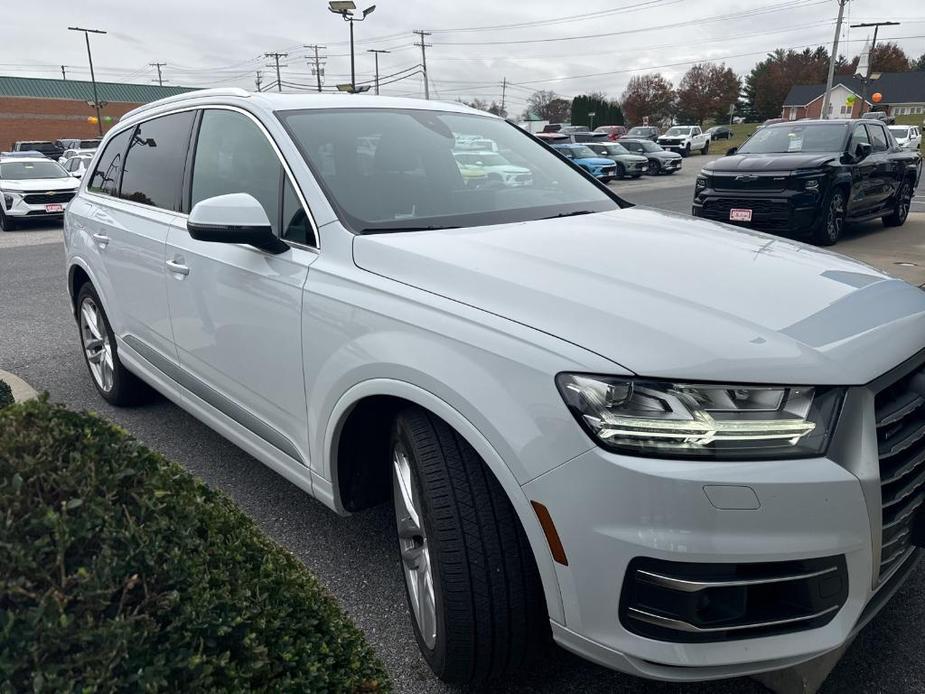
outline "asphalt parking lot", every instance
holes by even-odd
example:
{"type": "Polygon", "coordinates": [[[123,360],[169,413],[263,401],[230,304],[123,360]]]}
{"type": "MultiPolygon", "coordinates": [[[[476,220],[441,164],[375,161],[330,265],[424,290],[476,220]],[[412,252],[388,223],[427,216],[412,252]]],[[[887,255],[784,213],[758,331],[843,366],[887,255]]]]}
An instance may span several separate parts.
{"type": "MultiPolygon", "coordinates": [[[[143,442],[182,465],[228,495],[269,534],[298,557],[334,595],[362,629],[391,672],[398,692],[454,691],[433,678],[417,650],[407,616],[389,509],[380,508],[348,518],[338,517],[165,399],[134,409],[113,409],[96,395],[81,356],[63,282],[64,253],[60,229],[37,227],[0,235],[0,368],[16,373],[56,400],[75,408],[93,410],[124,427],[143,442]]],[[[925,672],[920,664],[925,645],[925,570],[911,580],[872,624],[868,625],[826,683],[823,692],[925,692],[925,672]]],[[[527,692],[680,692],[684,694],[762,692],[764,687],[745,679],[691,685],[657,684],[614,673],[557,650],[539,667],[497,687],[496,691],[527,692]]],[[[919,284],[925,282],[925,214],[915,214],[903,228],[887,230],[873,223],[852,230],[836,250],[853,255],[919,284]]],[[[687,213],[696,172],[711,156],[687,158],[682,172],[670,177],[613,183],[614,188],[632,202],[687,213]]],[[[925,213],[925,195],[919,193],[916,210],[925,213]]]]}

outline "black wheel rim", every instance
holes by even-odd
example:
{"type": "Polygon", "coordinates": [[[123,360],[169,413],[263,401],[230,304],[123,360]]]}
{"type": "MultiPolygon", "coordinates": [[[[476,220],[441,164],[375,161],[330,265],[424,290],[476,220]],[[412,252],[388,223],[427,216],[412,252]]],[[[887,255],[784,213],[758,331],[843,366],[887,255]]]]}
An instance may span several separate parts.
{"type": "Polygon", "coordinates": [[[912,193],[911,185],[907,182],[901,187],[897,210],[900,223],[904,222],[908,216],[911,207],[912,193]]]}
{"type": "Polygon", "coordinates": [[[651,169],[653,173],[658,173],[660,166],[658,160],[651,160],[650,165],[651,169]]]}
{"type": "Polygon", "coordinates": [[[844,223],[844,203],[841,193],[836,193],[832,198],[829,209],[826,222],[826,231],[828,239],[833,241],[839,239],[844,223]]]}

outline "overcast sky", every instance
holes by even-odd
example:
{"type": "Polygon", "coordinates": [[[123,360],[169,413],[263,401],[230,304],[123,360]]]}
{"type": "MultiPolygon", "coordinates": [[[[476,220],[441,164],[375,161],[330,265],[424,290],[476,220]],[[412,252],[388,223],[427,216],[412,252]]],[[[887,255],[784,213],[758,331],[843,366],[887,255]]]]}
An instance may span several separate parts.
{"type": "MultiPolygon", "coordinates": [[[[377,9],[363,24],[356,24],[358,82],[373,78],[372,47],[392,51],[379,57],[382,76],[413,69],[422,59],[412,29],[432,30],[427,55],[433,98],[500,99],[502,78],[508,79],[508,110],[519,115],[531,90],[543,88],[568,96],[599,90],[618,98],[631,75],[658,70],[676,83],[691,63],[708,60],[724,61],[741,75],[773,48],[832,44],[837,0],[588,0],[579,4],[558,0],[502,1],[377,0],[377,9]]],[[[98,81],[148,82],[157,75],[150,62],[165,62],[164,77],[174,86],[254,86],[255,70],[263,71],[264,86],[276,80],[263,52],[288,52],[281,78],[295,89],[314,85],[303,44],[327,45],[326,86],[349,81],[348,25],[327,10],[326,0],[264,0],[260,2],[217,0],[41,0],[16,3],[16,10],[4,12],[4,37],[0,45],[0,74],[60,78],[60,64],[66,64],[69,78],[89,79],[83,35],[66,31],[69,24],[108,30],[108,36],[91,36],[98,81]]],[[[900,20],[903,26],[882,28],[881,39],[894,39],[914,58],[925,52],[925,0],[850,0],[847,16],[850,22],[900,20]]],[[[384,87],[383,94],[423,96],[421,76],[415,75],[384,87]]],[[[852,57],[860,51],[868,29],[845,29],[839,52],[852,57]]]]}

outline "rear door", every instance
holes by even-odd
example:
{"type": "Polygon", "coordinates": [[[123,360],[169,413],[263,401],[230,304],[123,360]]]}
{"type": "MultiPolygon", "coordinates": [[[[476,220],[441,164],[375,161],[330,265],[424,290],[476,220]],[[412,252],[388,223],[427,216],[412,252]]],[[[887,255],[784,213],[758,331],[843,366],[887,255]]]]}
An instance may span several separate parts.
{"type": "Polygon", "coordinates": [[[246,245],[203,242],[192,238],[187,231],[185,214],[176,219],[170,230],[167,245],[167,282],[172,328],[185,388],[299,464],[308,465],[308,436],[301,325],[303,290],[309,267],[316,258],[314,235],[304,206],[277,148],[257,118],[236,109],[214,107],[202,111],[191,159],[184,211],[204,199],[230,193],[249,193],[262,204],[276,234],[290,243],[290,250],[276,256],[246,245]]]}
{"type": "Polygon", "coordinates": [[[119,144],[126,146],[120,166],[104,154],[87,188],[94,194],[94,208],[87,225],[103,260],[112,289],[112,295],[106,309],[118,337],[156,364],[158,357],[176,363],[167,301],[164,265],[167,230],[178,214],[183,175],[194,112],[184,111],[148,120],[118,135],[119,144]]]}
{"type": "Polygon", "coordinates": [[[873,168],[868,196],[872,207],[882,205],[889,201],[897,190],[901,181],[902,169],[899,159],[893,155],[892,150],[891,139],[884,125],[877,123],[867,123],[867,127],[872,147],[872,155],[868,158],[873,168]]]}

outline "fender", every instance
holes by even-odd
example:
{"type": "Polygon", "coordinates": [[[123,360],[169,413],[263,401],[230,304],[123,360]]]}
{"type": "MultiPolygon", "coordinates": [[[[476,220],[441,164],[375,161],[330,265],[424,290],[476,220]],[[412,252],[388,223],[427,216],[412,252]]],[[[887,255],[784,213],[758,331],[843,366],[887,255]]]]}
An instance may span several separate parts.
{"type": "Polygon", "coordinates": [[[561,622],[565,620],[562,599],[552,557],[542,529],[524,492],[508,467],[489,442],[470,421],[449,404],[435,395],[419,387],[406,382],[390,379],[371,379],[356,384],[343,394],[334,406],[325,428],[322,461],[322,475],[333,482],[332,506],[339,514],[347,515],[339,497],[336,465],[332,462],[337,460],[337,442],[344,423],[355,404],[367,396],[385,395],[403,398],[428,410],[442,419],[466,440],[481,457],[503,489],[513,506],[528,539],[541,577],[550,619],[561,622]]]}

